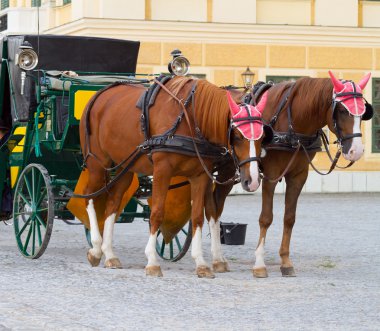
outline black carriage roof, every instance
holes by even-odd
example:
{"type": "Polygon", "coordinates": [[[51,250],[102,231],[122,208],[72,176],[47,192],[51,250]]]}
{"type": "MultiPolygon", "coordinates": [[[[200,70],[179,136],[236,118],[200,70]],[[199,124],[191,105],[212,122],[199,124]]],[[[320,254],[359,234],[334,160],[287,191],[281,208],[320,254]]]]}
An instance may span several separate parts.
{"type": "Polygon", "coordinates": [[[5,37],[8,45],[8,55],[12,57],[19,52],[19,47],[24,41],[28,41],[33,47],[38,54],[39,58],[37,69],[52,70],[65,70],[95,72],[128,73],[135,73],[138,54],[140,43],[136,41],[106,38],[77,36],[53,35],[9,35],[5,37]]]}
{"type": "MultiPolygon", "coordinates": [[[[106,38],[71,36],[43,35],[0,35],[0,56],[8,60],[9,65],[5,65],[10,74],[3,70],[0,79],[7,88],[6,96],[0,105],[0,118],[5,119],[7,123],[19,121],[27,121],[35,110],[37,106],[35,91],[35,79],[39,76],[36,71],[29,72],[24,87],[24,94],[21,94],[21,70],[15,63],[16,56],[20,51],[20,45],[25,41],[29,42],[37,53],[39,58],[37,69],[48,70],[105,73],[124,73],[135,74],[140,42],[106,38]],[[12,89],[12,97],[10,97],[10,85],[12,89]]],[[[0,67],[2,69],[5,62],[1,62],[0,67]]]]}

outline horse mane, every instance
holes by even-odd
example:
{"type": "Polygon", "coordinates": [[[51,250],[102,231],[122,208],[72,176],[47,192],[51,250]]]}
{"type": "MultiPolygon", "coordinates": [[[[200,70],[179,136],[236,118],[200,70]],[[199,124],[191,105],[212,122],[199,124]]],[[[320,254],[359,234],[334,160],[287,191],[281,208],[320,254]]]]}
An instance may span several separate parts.
{"type": "MultiPolygon", "coordinates": [[[[171,85],[171,90],[174,94],[178,94],[184,85],[191,81],[196,81],[197,85],[195,92],[195,106],[194,104],[195,119],[196,123],[200,129],[203,136],[210,142],[218,144],[226,145],[228,141],[227,134],[228,124],[230,116],[230,111],[227,98],[226,91],[207,81],[207,80],[183,77],[176,77],[171,85]]],[[[193,114],[192,105],[191,103],[187,108],[189,114],[193,114]]],[[[187,96],[181,97],[186,99],[187,96]]]]}
{"type": "Polygon", "coordinates": [[[331,106],[333,90],[333,85],[330,79],[326,78],[316,78],[304,77],[297,80],[290,97],[291,103],[295,97],[298,96],[298,103],[296,102],[292,103],[292,114],[295,121],[297,121],[326,118],[326,113],[331,106]]]}

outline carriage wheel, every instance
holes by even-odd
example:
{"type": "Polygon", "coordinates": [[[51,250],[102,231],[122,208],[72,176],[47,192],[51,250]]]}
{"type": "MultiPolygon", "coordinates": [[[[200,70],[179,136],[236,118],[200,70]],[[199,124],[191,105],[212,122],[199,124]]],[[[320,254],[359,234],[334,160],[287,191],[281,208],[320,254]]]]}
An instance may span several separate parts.
{"type": "Polygon", "coordinates": [[[29,164],[22,172],[17,183],[14,195],[13,212],[13,221],[17,245],[21,253],[26,257],[33,259],[39,258],[44,252],[49,242],[53,226],[54,214],[54,198],[48,172],[41,164],[29,164]]]}
{"type": "Polygon", "coordinates": [[[191,219],[180,231],[172,240],[172,241],[166,244],[160,230],[159,230],[157,235],[156,250],[159,256],[163,259],[169,261],[175,262],[180,260],[187,252],[190,246],[192,238],[192,224],[191,219]]]}

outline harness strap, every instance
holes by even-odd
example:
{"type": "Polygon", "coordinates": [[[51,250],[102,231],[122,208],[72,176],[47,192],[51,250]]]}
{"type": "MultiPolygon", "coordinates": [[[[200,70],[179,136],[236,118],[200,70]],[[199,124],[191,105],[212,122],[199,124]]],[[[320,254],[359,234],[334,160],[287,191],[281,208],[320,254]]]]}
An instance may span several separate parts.
{"type": "Polygon", "coordinates": [[[107,183],[100,189],[99,190],[89,194],[85,195],[75,194],[71,194],[71,197],[76,198],[85,198],[87,199],[95,197],[105,192],[108,192],[119,179],[124,175],[143,154],[140,149],[141,148],[136,148],[135,151],[127,158],[133,157],[127,165],[127,166],[120,171],[111,181],[107,183]]]}
{"type": "MultiPolygon", "coordinates": [[[[203,159],[200,154],[196,143],[194,134],[188,114],[187,110],[183,102],[175,95],[165,86],[160,82],[156,80],[155,80],[157,84],[161,86],[161,88],[167,92],[174,100],[178,102],[183,111],[185,118],[186,121],[188,125],[194,148],[194,149],[202,167],[209,178],[215,183],[221,185],[225,185],[236,182],[235,181],[235,179],[236,175],[224,182],[220,182],[213,177],[213,176],[208,169],[203,159]]],[[[194,108],[194,96],[193,94],[193,100],[192,105],[194,108]]]]}
{"type": "Polygon", "coordinates": [[[276,183],[279,181],[286,175],[294,161],[301,147],[301,145],[299,142],[296,150],[293,154],[291,159],[290,160],[288,164],[280,176],[274,179],[269,178],[263,175],[263,179],[268,181],[272,183],[276,183]]]}

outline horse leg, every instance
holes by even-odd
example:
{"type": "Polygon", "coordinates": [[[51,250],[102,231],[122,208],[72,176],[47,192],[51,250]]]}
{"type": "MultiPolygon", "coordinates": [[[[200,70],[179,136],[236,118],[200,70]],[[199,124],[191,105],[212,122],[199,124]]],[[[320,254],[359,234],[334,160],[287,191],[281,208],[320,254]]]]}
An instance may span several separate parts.
{"type": "Polygon", "coordinates": [[[190,180],[191,186],[192,208],[192,231],[193,235],[192,240],[192,248],[191,252],[192,256],[195,261],[196,265],[196,274],[201,278],[215,278],[214,274],[209,267],[205,261],[203,256],[202,245],[202,229],[204,221],[205,194],[207,190],[209,184],[209,180],[208,175],[204,173],[190,180]]]}
{"type": "Polygon", "coordinates": [[[220,221],[219,219],[223,210],[225,200],[232,187],[233,186],[221,185],[216,185],[216,186],[213,192],[211,192],[213,186],[209,185],[208,191],[205,197],[205,211],[206,217],[209,223],[210,228],[211,240],[211,250],[213,262],[212,266],[214,272],[221,273],[230,271],[227,261],[223,255],[220,237],[220,221]]]}
{"type": "Polygon", "coordinates": [[[145,249],[145,254],[148,260],[148,262],[145,268],[146,274],[148,276],[162,277],[163,276],[159,262],[158,255],[156,251],[156,246],[158,230],[164,218],[165,201],[170,183],[171,175],[170,171],[168,171],[169,167],[164,164],[157,162],[154,167],[152,197],[152,207],[150,217],[150,234],[148,242],[145,249]]]}
{"type": "Polygon", "coordinates": [[[122,267],[120,260],[116,256],[113,251],[112,244],[113,232],[116,216],[119,210],[122,199],[125,192],[131,184],[133,177],[133,173],[127,173],[123,178],[119,180],[111,190],[108,195],[105,212],[105,216],[106,216],[103,233],[103,242],[101,246],[101,249],[105,256],[105,267],[115,269],[121,269],[122,267]]]}
{"type": "Polygon", "coordinates": [[[99,229],[94,203],[93,199],[90,199],[86,209],[89,217],[90,227],[91,240],[92,248],[89,249],[87,253],[87,258],[91,265],[94,267],[99,265],[102,255],[101,244],[102,246],[102,238],[99,229]]]}
{"type": "Polygon", "coordinates": [[[301,172],[294,176],[290,175],[286,177],[285,211],[284,216],[284,224],[282,240],[280,249],[279,253],[281,258],[281,268],[282,276],[287,277],[294,277],[295,273],[293,265],[289,257],[289,249],[292,231],[295,221],[297,204],[298,198],[306,181],[308,174],[308,168],[306,168],[305,171],[301,172]]]}
{"type": "MultiPolygon", "coordinates": [[[[102,237],[100,233],[99,228],[95,207],[97,203],[102,197],[98,196],[93,199],[89,199],[86,209],[89,217],[90,229],[92,248],[89,249],[87,253],[87,258],[91,265],[94,267],[99,265],[102,255],[101,244],[102,246],[102,237]]],[[[96,191],[101,188],[102,184],[104,181],[104,170],[101,168],[96,166],[87,168],[91,175],[89,177],[86,189],[84,191],[85,195],[96,191]]],[[[88,164],[91,165],[91,163],[88,164]]]]}
{"type": "Polygon", "coordinates": [[[267,269],[264,261],[265,253],[264,247],[265,243],[266,235],[267,231],[273,220],[273,197],[275,189],[277,183],[272,183],[264,179],[262,189],[262,209],[259,220],[260,230],[260,234],[258,244],[255,253],[256,260],[253,269],[253,273],[254,277],[260,278],[264,278],[268,277],[267,269]]]}

